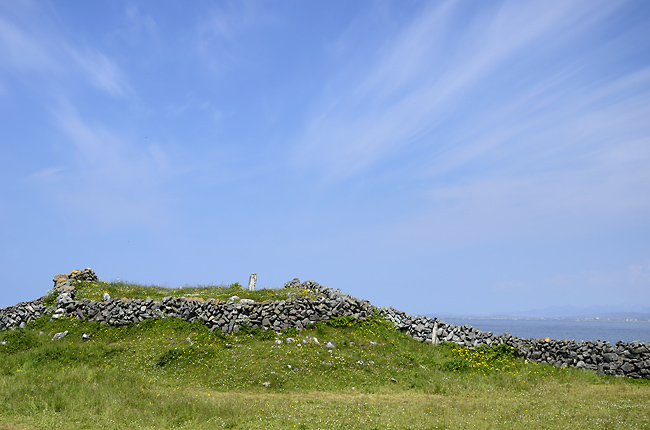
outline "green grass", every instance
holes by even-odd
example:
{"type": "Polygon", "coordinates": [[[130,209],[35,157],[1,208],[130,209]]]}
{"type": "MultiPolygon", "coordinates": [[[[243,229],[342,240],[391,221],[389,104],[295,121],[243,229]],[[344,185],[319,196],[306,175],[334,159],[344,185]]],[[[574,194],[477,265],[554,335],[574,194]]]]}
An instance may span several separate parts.
{"type": "MultiPolygon", "coordinates": [[[[474,351],[447,343],[436,347],[415,341],[396,330],[379,315],[364,321],[340,317],[307,330],[282,332],[245,330],[233,336],[211,331],[199,323],[192,324],[176,319],[152,320],[119,328],[71,319],[51,321],[46,317],[28,324],[27,328],[0,332],[0,429],[56,428],[79,429],[170,428],[204,429],[213,428],[276,429],[294,428],[433,429],[493,428],[512,429],[576,428],[581,429],[647,428],[650,415],[650,382],[596,375],[589,371],[523,362],[506,347],[482,348],[474,351]],[[52,342],[54,333],[69,330],[68,337],[52,342]],[[322,346],[330,340],[337,346],[332,351],[322,346]],[[88,342],[81,339],[83,333],[90,334],[88,342]]],[[[149,291],[144,286],[132,294],[169,295],[169,290],[149,291]]],[[[99,294],[106,287],[101,283],[94,292],[90,284],[83,295],[99,294]]]]}
{"type": "Polygon", "coordinates": [[[174,289],[155,286],[149,286],[119,281],[92,283],[81,281],[75,281],[74,285],[76,290],[75,299],[80,300],[84,298],[92,300],[102,300],[103,294],[107,293],[113,298],[126,298],[145,299],[149,297],[155,300],[159,300],[165,297],[170,296],[204,299],[215,299],[225,301],[235,295],[242,299],[246,298],[261,302],[268,300],[283,300],[288,298],[291,293],[298,296],[314,298],[318,295],[312,291],[298,287],[278,289],[261,289],[253,291],[249,291],[237,283],[226,286],[206,286],[175,288],[174,289]]]}

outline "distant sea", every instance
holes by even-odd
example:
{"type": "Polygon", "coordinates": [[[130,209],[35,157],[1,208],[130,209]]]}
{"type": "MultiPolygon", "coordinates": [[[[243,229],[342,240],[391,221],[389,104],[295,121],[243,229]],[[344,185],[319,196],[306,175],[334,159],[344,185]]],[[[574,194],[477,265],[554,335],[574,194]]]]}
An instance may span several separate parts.
{"type": "Polygon", "coordinates": [[[650,341],[650,322],[644,321],[621,321],[593,320],[585,321],[581,320],[537,319],[481,318],[442,318],[438,318],[447,323],[459,325],[469,325],[484,331],[490,331],[496,334],[508,333],[521,338],[537,338],[566,339],[579,341],[592,340],[609,341],[612,345],[621,340],[627,342],[638,340],[642,341],[650,341]]]}

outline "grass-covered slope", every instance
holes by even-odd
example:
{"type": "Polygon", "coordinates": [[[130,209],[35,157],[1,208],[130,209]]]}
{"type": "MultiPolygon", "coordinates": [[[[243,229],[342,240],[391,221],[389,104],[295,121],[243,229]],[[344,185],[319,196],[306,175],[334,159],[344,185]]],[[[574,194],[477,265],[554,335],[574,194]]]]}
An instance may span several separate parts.
{"type": "Polygon", "coordinates": [[[75,281],[73,284],[75,288],[75,299],[80,300],[86,298],[90,300],[101,300],[105,292],[114,298],[150,299],[157,300],[170,296],[180,296],[200,300],[214,299],[227,302],[233,295],[242,299],[246,298],[261,302],[268,300],[285,300],[291,295],[307,297],[315,297],[316,295],[313,291],[298,287],[279,289],[263,289],[251,291],[242,287],[238,282],[229,286],[209,286],[187,287],[176,289],[154,286],[146,286],[124,282],[100,282],[94,283],[83,281],[75,281]]]}
{"type": "MultiPolygon", "coordinates": [[[[434,347],[401,334],[379,315],[363,321],[339,317],[302,331],[243,331],[234,336],[209,331],[205,325],[173,319],[151,320],[119,328],[71,319],[50,320],[47,316],[28,324],[26,328],[0,332],[0,428],[14,429],[49,428],[189,428],[314,429],[345,428],[382,429],[386,428],[441,429],[482,428],[543,429],[648,428],[650,421],[650,382],[603,376],[587,371],[560,368],[517,360],[507,346],[473,351],[449,344],[434,347]],[[61,340],[52,341],[54,333],[69,331],[61,340]]],[[[98,299],[106,291],[114,297],[158,298],[172,294],[171,290],[122,284],[78,284],[77,298],[98,299]]],[[[173,291],[188,296],[202,294],[226,300],[233,295],[261,300],[284,298],[281,290],[244,291],[237,285],[221,289],[210,287],[173,291]]]]}

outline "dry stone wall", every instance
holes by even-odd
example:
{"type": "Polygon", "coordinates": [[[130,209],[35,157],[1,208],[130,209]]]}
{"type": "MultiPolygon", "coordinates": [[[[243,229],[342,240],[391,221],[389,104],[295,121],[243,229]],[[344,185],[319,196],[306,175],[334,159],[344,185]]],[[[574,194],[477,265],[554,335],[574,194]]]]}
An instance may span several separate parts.
{"type": "Polygon", "coordinates": [[[430,343],[451,342],[472,348],[482,345],[506,344],[516,349],[520,356],[532,361],[548,363],[560,367],[574,367],[591,369],[603,374],[650,379],[650,342],[619,342],[614,345],[601,341],[578,342],[574,341],[519,338],[506,333],[497,335],[466,325],[460,326],[446,323],[435,318],[410,315],[392,308],[375,308],[368,302],[311,281],[301,283],[297,278],[289,282],[284,287],[299,286],[315,293],[316,298],[295,296],[285,300],[259,303],[244,299],[237,303],[233,301],[202,300],[180,297],[166,297],[161,300],[121,299],[106,297],[101,301],[84,299],[75,300],[74,280],[98,282],[96,274],[90,269],[74,271],[66,275],[57,275],[54,279],[54,289],[58,294],[53,306],[47,306],[46,296],[30,302],[24,302],[0,310],[0,331],[17,327],[24,328],[27,323],[47,314],[53,319],[71,317],[118,326],[136,323],[147,319],[176,317],[190,322],[199,321],[206,324],[212,330],[220,330],[224,333],[236,333],[243,327],[282,330],[293,328],[300,330],[335,316],[347,316],[366,319],[377,311],[394,323],[397,328],[417,340],[430,343]]]}
{"type": "Polygon", "coordinates": [[[573,340],[555,340],[519,338],[506,333],[496,335],[491,332],[482,331],[469,325],[460,326],[446,323],[435,318],[419,316],[415,317],[391,308],[383,308],[378,310],[396,325],[395,326],[417,340],[430,343],[451,342],[468,347],[505,344],[515,348],[520,356],[532,361],[549,363],[558,367],[573,367],[591,369],[603,374],[650,379],[650,342],[618,342],[614,345],[604,341],[591,341],[577,342],[573,340]]]}
{"type": "Polygon", "coordinates": [[[208,325],[211,330],[220,330],[225,333],[236,333],[244,326],[277,330],[293,328],[300,330],[316,323],[337,316],[350,316],[356,318],[366,318],[374,314],[374,307],[366,300],[361,300],[328,287],[322,286],[314,281],[306,281],[297,285],[315,293],[316,298],[294,296],[282,301],[267,301],[259,303],[244,299],[239,304],[232,301],[203,300],[181,297],[166,297],[161,300],[145,299],[108,298],[100,301],[85,299],[75,300],[74,280],[97,282],[97,277],[90,268],[83,271],[74,271],[67,275],[59,275],[54,278],[54,290],[58,293],[54,306],[44,306],[45,297],[0,310],[0,330],[18,326],[24,327],[27,322],[47,314],[54,318],[71,317],[119,326],[135,323],[148,319],[174,317],[183,319],[189,322],[200,321],[208,325]]]}

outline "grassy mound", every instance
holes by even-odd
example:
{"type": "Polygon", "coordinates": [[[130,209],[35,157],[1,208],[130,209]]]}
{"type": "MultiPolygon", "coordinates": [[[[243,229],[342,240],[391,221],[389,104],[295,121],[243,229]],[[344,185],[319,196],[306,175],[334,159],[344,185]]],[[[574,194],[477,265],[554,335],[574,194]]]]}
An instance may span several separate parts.
{"type": "MultiPolygon", "coordinates": [[[[169,296],[192,298],[202,300],[212,299],[227,301],[233,296],[237,296],[241,299],[252,299],[259,303],[268,300],[278,301],[286,299],[291,295],[316,298],[317,294],[313,291],[298,287],[278,289],[263,289],[252,291],[243,288],[238,282],[227,286],[221,285],[217,286],[213,285],[190,287],[183,287],[179,289],[173,289],[156,286],[147,286],[120,281],[92,283],[78,280],[73,282],[75,289],[75,299],[80,300],[86,298],[90,300],[101,300],[106,292],[113,298],[151,299],[156,300],[169,296]]],[[[48,297],[49,303],[53,304],[57,293],[53,293],[48,297]]]]}
{"type": "MultiPolygon", "coordinates": [[[[248,330],[231,336],[209,331],[204,325],[173,319],[151,320],[118,328],[74,319],[52,320],[46,317],[29,324],[26,328],[0,332],[0,428],[81,428],[187,428],[302,429],[359,428],[370,429],[545,428],[647,428],[650,411],[650,382],[596,375],[592,372],[524,362],[505,346],[472,350],[447,343],[436,347],[415,341],[397,330],[379,315],[364,321],[338,317],[308,330],[283,332],[248,330]],[[54,333],[68,331],[68,336],[53,342],[54,333]]],[[[114,297],[159,298],[181,292],[226,300],[232,295],[259,300],[281,298],[291,291],[279,290],[244,291],[240,286],[185,288],[181,291],[125,284],[86,284],[77,284],[77,298],[100,298],[105,291],[114,297]]]]}

